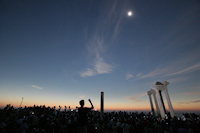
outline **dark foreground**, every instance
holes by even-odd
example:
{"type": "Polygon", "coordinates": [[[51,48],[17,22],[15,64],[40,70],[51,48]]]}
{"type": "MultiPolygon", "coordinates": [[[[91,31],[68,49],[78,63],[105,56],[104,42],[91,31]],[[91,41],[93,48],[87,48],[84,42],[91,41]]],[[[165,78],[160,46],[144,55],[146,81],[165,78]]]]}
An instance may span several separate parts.
{"type": "MultiPolygon", "coordinates": [[[[130,113],[124,112],[113,112],[105,113],[102,115],[97,111],[93,111],[88,114],[88,133],[200,133],[200,120],[198,115],[194,114],[185,114],[180,118],[170,118],[169,114],[165,119],[161,119],[158,117],[151,115],[151,113],[146,114],[142,112],[143,113],[131,112],[130,113]]],[[[4,108],[5,109],[0,111],[0,133],[79,133],[78,113],[76,110],[72,111],[60,111],[49,107],[47,109],[45,106],[41,107],[36,106],[20,109],[15,109],[9,105],[4,108]]]]}

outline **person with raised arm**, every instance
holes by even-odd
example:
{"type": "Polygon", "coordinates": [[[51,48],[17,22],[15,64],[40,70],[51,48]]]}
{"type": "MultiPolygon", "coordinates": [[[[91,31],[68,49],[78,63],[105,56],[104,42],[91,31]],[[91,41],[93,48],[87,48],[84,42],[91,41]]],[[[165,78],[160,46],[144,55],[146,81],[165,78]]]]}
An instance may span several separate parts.
{"type": "Polygon", "coordinates": [[[79,103],[81,107],[78,108],[78,114],[79,118],[78,116],[79,126],[79,133],[87,133],[87,129],[88,119],[87,115],[94,107],[90,99],[87,100],[90,102],[91,106],[90,108],[86,107],[84,107],[84,100],[81,100],[79,103]]]}

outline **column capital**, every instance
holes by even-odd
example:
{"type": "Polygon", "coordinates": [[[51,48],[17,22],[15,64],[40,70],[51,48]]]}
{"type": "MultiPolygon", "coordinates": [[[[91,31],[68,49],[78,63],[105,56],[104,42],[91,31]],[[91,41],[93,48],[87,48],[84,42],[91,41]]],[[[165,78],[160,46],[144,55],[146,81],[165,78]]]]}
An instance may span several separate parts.
{"type": "Polygon", "coordinates": [[[165,87],[170,83],[166,81],[164,81],[162,82],[165,87]]]}
{"type": "Polygon", "coordinates": [[[151,95],[151,92],[149,91],[147,91],[147,95],[151,95]]]}
{"type": "Polygon", "coordinates": [[[164,89],[164,85],[153,85],[152,88],[152,90],[159,91],[159,90],[163,91],[164,89]]]}
{"type": "Polygon", "coordinates": [[[154,94],[156,93],[155,90],[151,89],[151,93],[154,94]]]}
{"type": "Polygon", "coordinates": [[[148,93],[146,94],[151,95],[155,93],[155,90],[152,89],[149,91],[146,92],[148,93]]]}

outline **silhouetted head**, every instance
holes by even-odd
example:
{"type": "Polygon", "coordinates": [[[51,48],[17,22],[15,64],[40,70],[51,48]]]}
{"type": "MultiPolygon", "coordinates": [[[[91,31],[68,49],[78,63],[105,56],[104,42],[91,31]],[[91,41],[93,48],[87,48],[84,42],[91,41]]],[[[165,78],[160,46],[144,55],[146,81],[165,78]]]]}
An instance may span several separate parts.
{"type": "Polygon", "coordinates": [[[84,100],[82,100],[79,102],[82,108],[84,105],[84,100]]]}

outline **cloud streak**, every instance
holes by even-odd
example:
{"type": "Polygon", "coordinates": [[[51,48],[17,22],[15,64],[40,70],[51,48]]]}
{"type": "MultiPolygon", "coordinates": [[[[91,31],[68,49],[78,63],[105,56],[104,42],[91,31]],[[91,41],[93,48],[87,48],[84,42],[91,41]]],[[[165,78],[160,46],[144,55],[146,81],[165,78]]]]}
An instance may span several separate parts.
{"type": "Polygon", "coordinates": [[[83,77],[90,77],[96,75],[96,72],[93,70],[89,68],[85,71],[81,72],[80,71],[80,76],[83,77]]]}
{"type": "Polygon", "coordinates": [[[93,62],[89,64],[93,64],[92,67],[87,68],[85,71],[80,72],[80,76],[83,77],[91,77],[100,74],[104,74],[112,72],[113,68],[113,66],[105,61],[105,54],[110,46],[112,45],[118,34],[121,26],[123,15],[123,11],[126,4],[126,2],[114,1],[107,1],[104,6],[100,12],[95,28],[91,31],[87,31],[87,34],[92,36],[89,36],[89,38],[86,38],[87,49],[89,53],[93,59],[94,62],[93,62]],[[92,32],[91,34],[89,33],[92,32]]]}
{"type": "Polygon", "coordinates": [[[95,60],[95,62],[93,66],[93,68],[87,68],[87,69],[86,71],[80,72],[80,76],[83,77],[90,77],[94,76],[98,74],[103,74],[110,73],[112,71],[113,67],[109,64],[104,61],[103,58],[99,57],[98,56],[95,60]]]}
{"type": "Polygon", "coordinates": [[[41,89],[39,90],[43,89],[43,88],[36,85],[32,85],[30,86],[36,89],[41,89]]]}
{"type": "Polygon", "coordinates": [[[179,71],[165,75],[167,76],[174,75],[185,74],[199,70],[200,70],[200,63],[198,63],[194,65],[179,71]]]}
{"type": "Polygon", "coordinates": [[[143,75],[139,76],[139,78],[147,78],[162,77],[171,76],[182,75],[197,71],[198,70],[200,70],[200,63],[196,63],[196,64],[189,66],[185,68],[179,69],[178,70],[177,65],[171,66],[162,67],[160,66],[153,71],[143,75]]]}
{"type": "Polygon", "coordinates": [[[127,2],[113,1],[107,1],[104,6],[100,12],[96,25],[95,29],[92,31],[88,31],[87,33],[93,32],[92,33],[90,37],[86,39],[87,41],[87,47],[89,52],[96,55],[96,54],[100,54],[103,52],[105,52],[108,45],[112,45],[112,43],[116,38],[119,32],[121,26],[122,20],[124,13],[123,11],[125,7],[126,3],[127,2]]]}
{"type": "Polygon", "coordinates": [[[174,60],[166,61],[165,64],[157,66],[155,69],[145,74],[144,72],[140,75],[136,77],[140,79],[147,78],[159,78],[163,77],[178,76],[182,75],[181,76],[195,72],[200,70],[200,63],[199,61],[200,55],[198,50],[194,50],[189,52],[183,56],[172,59],[174,60]]]}
{"type": "Polygon", "coordinates": [[[140,99],[140,98],[147,95],[146,93],[140,93],[142,94],[133,95],[125,97],[125,99],[137,102],[142,102],[145,101],[140,99]]]}
{"type": "Polygon", "coordinates": [[[97,59],[95,63],[94,68],[96,70],[97,74],[101,74],[110,73],[112,70],[112,66],[104,61],[103,58],[99,57],[97,57],[97,59]]]}
{"type": "Polygon", "coordinates": [[[177,103],[181,105],[184,104],[191,104],[200,103],[200,99],[196,99],[198,100],[194,100],[187,102],[179,102],[177,103]]]}
{"type": "Polygon", "coordinates": [[[131,74],[127,74],[126,76],[126,80],[128,80],[134,77],[135,76],[131,74]]]}

